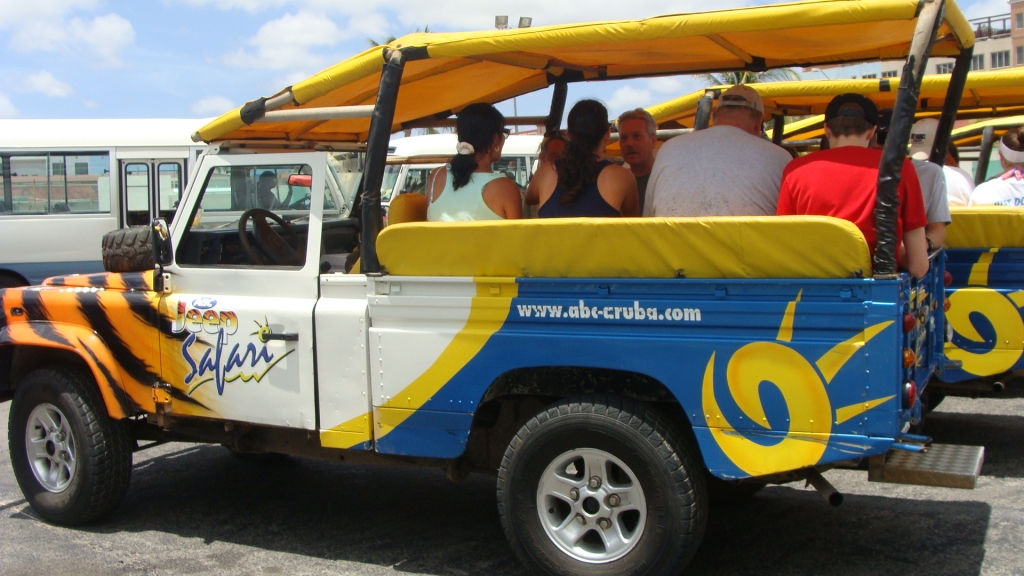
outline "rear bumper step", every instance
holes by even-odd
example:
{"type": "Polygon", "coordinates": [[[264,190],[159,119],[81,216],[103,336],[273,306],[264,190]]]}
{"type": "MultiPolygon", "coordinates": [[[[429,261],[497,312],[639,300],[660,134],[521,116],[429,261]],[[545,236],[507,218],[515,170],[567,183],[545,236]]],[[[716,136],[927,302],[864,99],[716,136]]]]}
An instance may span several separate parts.
{"type": "Polygon", "coordinates": [[[869,481],[891,483],[967,489],[974,489],[984,461],[984,448],[979,446],[931,444],[926,452],[914,452],[891,450],[885,454],[874,456],[869,459],[869,481]]]}

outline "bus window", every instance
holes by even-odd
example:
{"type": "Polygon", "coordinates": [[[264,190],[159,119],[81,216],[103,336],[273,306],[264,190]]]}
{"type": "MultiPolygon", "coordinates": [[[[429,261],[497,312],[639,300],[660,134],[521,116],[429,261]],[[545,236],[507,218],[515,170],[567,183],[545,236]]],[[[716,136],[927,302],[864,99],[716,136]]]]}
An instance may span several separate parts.
{"type": "Polygon", "coordinates": [[[425,194],[427,181],[430,170],[429,168],[410,168],[407,173],[403,193],[416,193],[425,194]]]}
{"type": "Polygon", "coordinates": [[[47,214],[49,210],[49,176],[47,170],[47,156],[18,156],[11,158],[12,206],[10,211],[14,214],[47,214]]]}
{"type": "Polygon", "coordinates": [[[109,154],[77,155],[51,154],[43,156],[3,156],[4,174],[2,212],[17,214],[91,214],[110,212],[109,185],[109,154]]]}
{"type": "Polygon", "coordinates": [[[181,198],[181,190],[183,181],[182,166],[177,162],[162,162],[158,164],[157,197],[159,216],[163,218],[170,223],[173,219],[176,209],[181,198]]]}
{"type": "Polygon", "coordinates": [[[126,193],[126,216],[125,225],[130,226],[148,225],[150,220],[150,178],[149,165],[145,163],[127,163],[124,167],[124,185],[126,193]]]}

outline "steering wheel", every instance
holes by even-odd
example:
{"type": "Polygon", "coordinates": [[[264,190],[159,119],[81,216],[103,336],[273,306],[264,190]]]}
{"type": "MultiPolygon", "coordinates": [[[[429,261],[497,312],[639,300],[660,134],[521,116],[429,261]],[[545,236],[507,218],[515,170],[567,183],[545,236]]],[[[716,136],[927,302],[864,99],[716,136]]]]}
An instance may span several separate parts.
{"type": "Polygon", "coordinates": [[[245,211],[241,216],[239,222],[239,236],[243,249],[255,263],[260,264],[302,266],[305,261],[305,255],[300,248],[300,240],[293,227],[279,216],[266,209],[254,208],[245,211]],[[263,256],[250,245],[247,232],[247,223],[249,219],[253,219],[253,234],[256,246],[267,256],[263,256]],[[268,217],[283,228],[289,234],[291,242],[286,241],[268,222],[268,217]]]}

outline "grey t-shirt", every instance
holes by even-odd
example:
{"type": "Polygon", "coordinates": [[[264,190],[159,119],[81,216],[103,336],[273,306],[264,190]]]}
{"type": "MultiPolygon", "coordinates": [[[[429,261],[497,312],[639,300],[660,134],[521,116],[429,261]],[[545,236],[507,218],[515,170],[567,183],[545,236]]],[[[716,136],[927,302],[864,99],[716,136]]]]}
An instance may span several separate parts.
{"type": "Polygon", "coordinates": [[[943,168],[929,161],[911,158],[912,162],[915,167],[921,186],[927,220],[929,224],[938,223],[949,224],[951,220],[946,185],[946,180],[943,172],[943,168]]]}
{"type": "Polygon", "coordinates": [[[650,177],[643,212],[644,216],[751,216],[772,215],[776,213],[782,173],[791,158],[790,153],[768,141],[731,126],[716,126],[707,129],[675,137],[666,142],[659,151],[650,177]]]}

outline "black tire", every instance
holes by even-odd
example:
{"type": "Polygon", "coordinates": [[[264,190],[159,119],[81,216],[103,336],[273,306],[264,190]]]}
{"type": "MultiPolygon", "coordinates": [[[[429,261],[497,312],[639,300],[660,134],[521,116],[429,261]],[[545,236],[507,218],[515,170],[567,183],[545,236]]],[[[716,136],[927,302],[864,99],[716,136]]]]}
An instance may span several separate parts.
{"type": "Polygon", "coordinates": [[[34,510],[46,521],[61,525],[79,525],[97,519],[109,513],[121,503],[129,487],[132,464],[132,442],[126,422],[109,419],[95,383],[80,371],[64,368],[42,368],[32,372],[18,383],[11,409],[8,433],[12,467],[21,490],[34,510]],[[55,493],[42,485],[33,469],[25,439],[30,417],[36,408],[47,404],[62,412],[67,429],[73,438],[76,467],[66,488],[55,493]]]}
{"type": "Polygon", "coordinates": [[[752,497],[767,485],[763,483],[753,483],[749,482],[739,483],[720,479],[706,472],[706,480],[708,488],[709,501],[711,505],[723,505],[742,501],[752,497]]]}
{"type": "MultiPolygon", "coordinates": [[[[539,573],[557,575],[646,576],[679,574],[696,552],[706,529],[708,502],[704,471],[697,458],[697,447],[661,414],[643,404],[612,396],[587,395],[561,401],[533,418],[522,427],[508,446],[499,469],[497,491],[499,511],[503,527],[511,546],[526,565],[539,573]],[[583,449],[604,452],[626,465],[637,480],[646,503],[646,520],[636,520],[644,526],[632,547],[624,555],[602,563],[594,563],[579,559],[561,549],[545,530],[540,514],[551,515],[556,509],[539,510],[537,496],[542,476],[561,460],[572,457],[571,451],[583,449]]],[[[587,499],[583,491],[576,494],[584,511],[587,499]]],[[[573,463],[563,473],[574,473],[573,463]]],[[[598,530],[588,524],[583,530],[598,530]]]]}
{"type": "Polygon", "coordinates": [[[104,269],[109,272],[139,272],[155,269],[155,261],[152,230],[149,226],[136,226],[110,232],[104,235],[102,242],[102,253],[104,269]]]}

